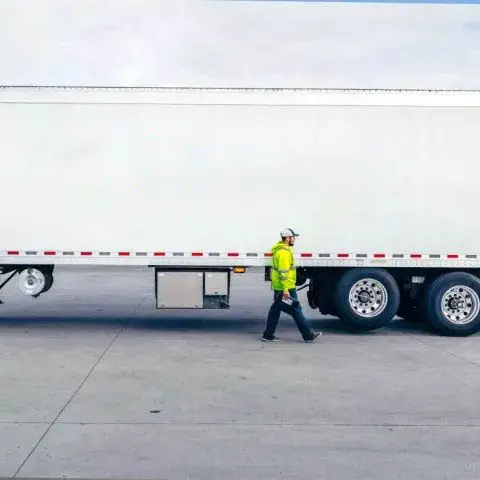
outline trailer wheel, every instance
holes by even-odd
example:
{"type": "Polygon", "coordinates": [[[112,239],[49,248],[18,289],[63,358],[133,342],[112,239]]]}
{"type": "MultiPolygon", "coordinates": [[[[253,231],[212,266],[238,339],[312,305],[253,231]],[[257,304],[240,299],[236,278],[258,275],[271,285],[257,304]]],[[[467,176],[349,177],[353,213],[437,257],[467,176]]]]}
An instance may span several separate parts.
{"type": "Polygon", "coordinates": [[[461,272],[451,272],[443,275],[437,278],[430,286],[426,294],[425,305],[427,320],[436,330],[445,335],[452,336],[468,336],[477,332],[480,328],[480,280],[472,274],[461,272]]]}
{"type": "Polygon", "coordinates": [[[21,291],[25,294],[33,297],[37,297],[51,288],[53,284],[53,274],[47,269],[29,267],[19,272],[18,285],[21,291]]]}
{"type": "Polygon", "coordinates": [[[46,274],[42,270],[35,268],[26,268],[19,273],[18,281],[18,285],[20,289],[24,294],[32,296],[36,296],[42,292],[46,284],[46,274]]]}
{"type": "Polygon", "coordinates": [[[366,331],[380,328],[388,324],[397,313],[400,303],[400,290],[395,280],[390,273],[382,269],[361,269],[349,269],[340,279],[335,290],[335,302],[339,317],[349,326],[357,330],[366,331]]]}

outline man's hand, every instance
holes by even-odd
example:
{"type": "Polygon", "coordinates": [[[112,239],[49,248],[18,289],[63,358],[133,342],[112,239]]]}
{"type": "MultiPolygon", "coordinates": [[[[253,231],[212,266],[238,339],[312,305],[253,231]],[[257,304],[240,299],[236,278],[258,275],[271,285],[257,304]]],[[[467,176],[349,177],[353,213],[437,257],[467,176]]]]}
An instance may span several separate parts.
{"type": "Polygon", "coordinates": [[[289,300],[290,298],[290,294],[287,290],[286,292],[283,292],[283,299],[285,300],[289,300]]]}

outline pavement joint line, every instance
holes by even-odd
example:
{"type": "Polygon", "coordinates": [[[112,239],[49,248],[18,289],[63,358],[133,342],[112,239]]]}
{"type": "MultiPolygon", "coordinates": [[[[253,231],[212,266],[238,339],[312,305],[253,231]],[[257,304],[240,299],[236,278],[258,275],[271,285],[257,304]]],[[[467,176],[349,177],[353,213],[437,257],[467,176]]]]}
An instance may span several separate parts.
{"type": "MultiPolygon", "coordinates": [[[[480,428],[480,423],[466,424],[434,424],[422,423],[414,424],[408,423],[402,424],[378,423],[330,423],[314,422],[302,423],[288,422],[256,423],[232,422],[171,422],[167,421],[163,422],[83,422],[61,421],[56,421],[54,425],[85,426],[153,426],[157,425],[188,426],[233,426],[237,427],[246,426],[256,426],[260,427],[277,426],[302,426],[325,427],[404,427],[413,428],[420,427],[443,428],[480,428]]],[[[19,421],[0,421],[0,425],[51,425],[51,422],[19,421]]]]}
{"type": "MultiPolygon", "coordinates": [[[[109,480],[113,477],[88,477],[83,478],[71,477],[61,476],[63,477],[19,477],[23,480],[65,480],[68,478],[75,478],[75,480],[109,480]]],[[[132,477],[128,478],[118,477],[114,477],[117,480],[146,480],[140,478],[132,477]]],[[[0,480],[11,480],[15,477],[0,477],[0,480]]],[[[148,480],[170,480],[165,478],[154,478],[148,480]]]]}
{"type": "Polygon", "coordinates": [[[0,421],[0,425],[48,425],[52,422],[49,421],[0,421]]]}
{"type": "Polygon", "coordinates": [[[380,424],[370,423],[364,424],[360,423],[314,423],[310,422],[306,423],[253,423],[231,422],[75,422],[56,422],[57,425],[100,426],[169,426],[220,426],[243,427],[267,427],[271,426],[286,427],[304,426],[309,427],[326,427],[353,428],[360,427],[383,428],[399,428],[403,427],[408,428],[480,428],[480,423],[466,424],[411,424],[407,423],[403,424],[378,423],[380,424]]]}
{"type": "Polygon", "coordinates": [[[49,425],[40,438],[35,444],[29,453],[11,478],[16,478],[20,472],[29,460],[35,451],[55,424],[59,418],[70,404],[89,378],[93,372],[108,352],[114,343],[118,338],[123,330],[123,325],[114,336],[108,344],[102,353],[90,369],[85,377],[67,401],[60,411],[49,425]]]}

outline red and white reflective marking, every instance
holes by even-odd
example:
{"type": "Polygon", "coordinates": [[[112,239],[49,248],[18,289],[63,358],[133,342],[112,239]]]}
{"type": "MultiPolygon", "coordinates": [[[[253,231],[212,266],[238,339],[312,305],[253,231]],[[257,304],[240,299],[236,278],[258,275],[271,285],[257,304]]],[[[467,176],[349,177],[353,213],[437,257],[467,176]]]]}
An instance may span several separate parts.
{"type": "MultiPolygon", "coordinates": [[[[231,261],[235,259],[246,261],[253,259],[267,261],[272,257],[272,252],[248,252],[244,253],[236,251],[218,252],[204,252],[200,251],[186,252],[179,251],[175,252],[158,251],[148,252],[134,252],[126,250],[118,251],[101,251],[83,250],[79,251],[67,250],[32,250],[11,249],[4,251],[0,251],[0,259],[4,258],[43,257],[49,258],[53,263],[59,259],[75,258],[88,260],[93,259],[109,259],[110,263],[114,258],[120,258],[124,260],[135,259],[153,259],[154,263],[162,262],[175,263],[175,259],[183,259],[182,263],[189,258],[212,263],[217,259],[227,259],[231,261]]],[[[411,264],[420,261],[448,261],[452,262],[465,261],[474,262],[480,259],[480,255],[451,253],[441,254],[404,253],[400,254],[389,254],[380,252],[370,253],[350,253],[346,252],[328,253],[300,252],[294,256],[304,264],[313,263],[318,264],[326,261],[345,262],[357,264],[370,261],[375,264],[390,263],[398,264],[398,261],[407,261],[411,264]]],[[[6,263],[3,259],[1,263],[6,263]]]]}

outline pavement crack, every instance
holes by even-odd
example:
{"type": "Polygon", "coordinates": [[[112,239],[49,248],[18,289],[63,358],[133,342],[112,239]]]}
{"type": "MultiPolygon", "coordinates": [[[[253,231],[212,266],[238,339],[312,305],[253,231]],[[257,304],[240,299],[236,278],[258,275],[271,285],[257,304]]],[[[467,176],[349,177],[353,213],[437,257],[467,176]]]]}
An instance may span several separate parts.
{"type": "Polygon", "coordinates": [[[147,292],[143,297],[139,303],[134,309],[132,313],[132,317],[134,317],[141,308],[145,302],[149,295],[147,292]]]}
{"type": "Polygon", "coordinates": [[[112,346],[118,338],[123,331],[124,327],[122,327],[115,335],[108,344],[104,350],[90,369],[82,381],[53,420],[48,426],[40,438],[35,444],[29,453],[14,474],[12,478],[16,478],[25,465],[29,461],[33,454],[60,417],[73,400],[78,393],[85,384],[89,378],[96,368],[106,355],[112,346]]]}

